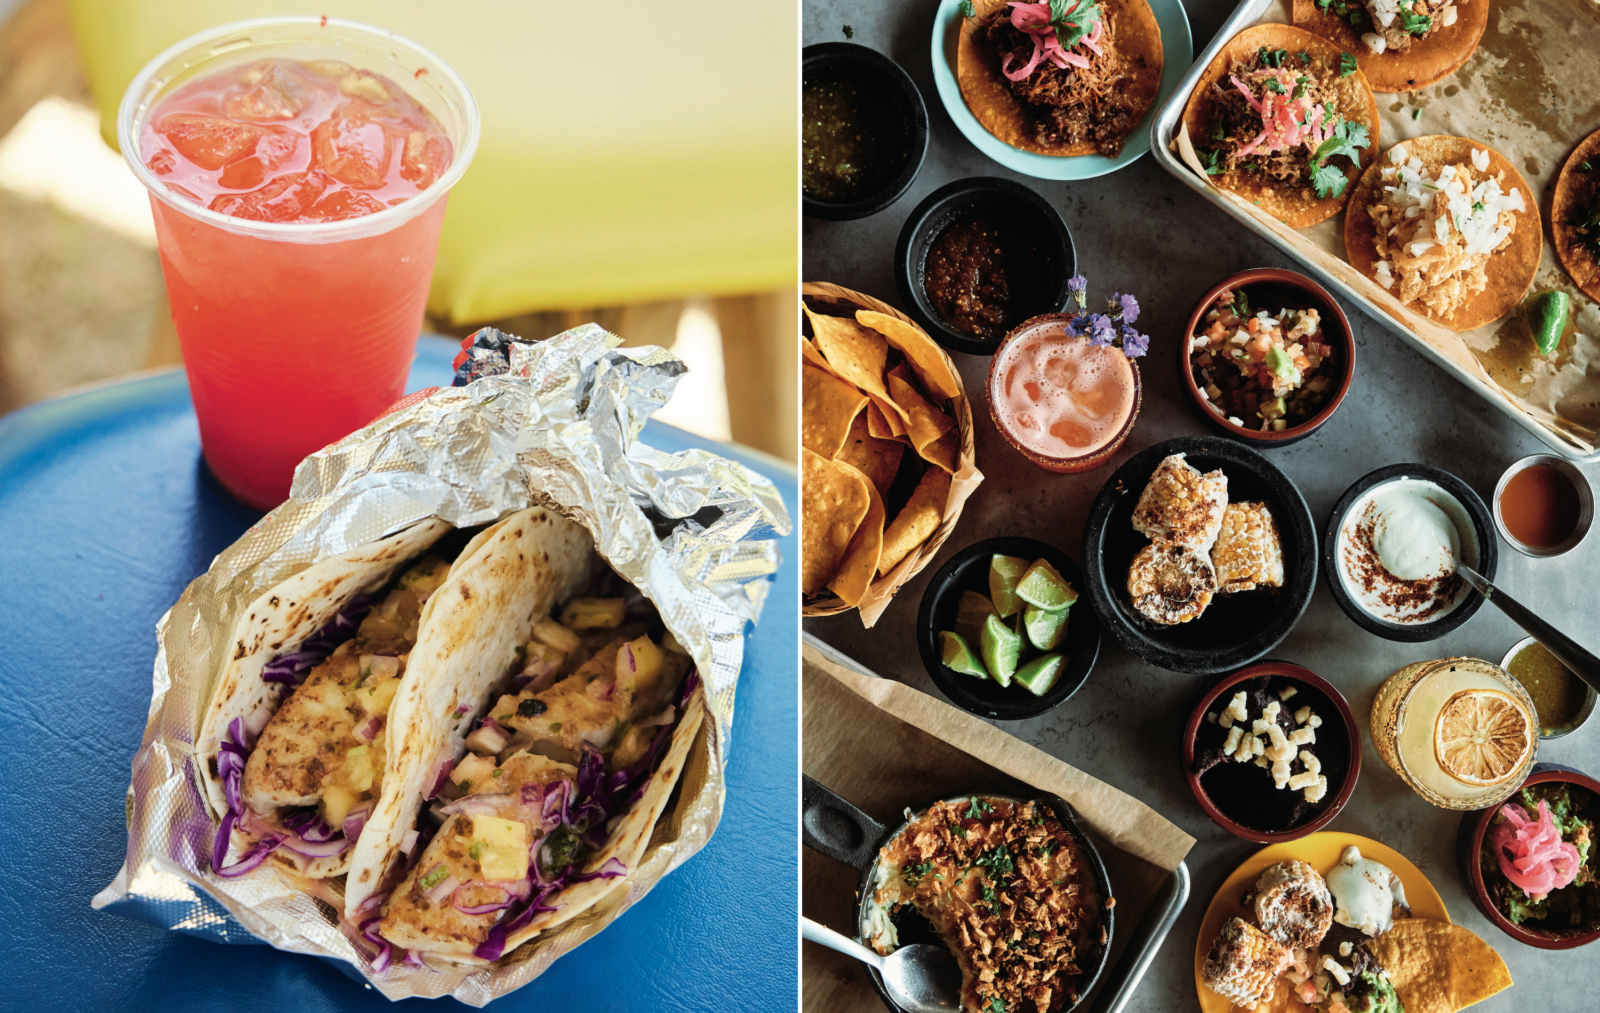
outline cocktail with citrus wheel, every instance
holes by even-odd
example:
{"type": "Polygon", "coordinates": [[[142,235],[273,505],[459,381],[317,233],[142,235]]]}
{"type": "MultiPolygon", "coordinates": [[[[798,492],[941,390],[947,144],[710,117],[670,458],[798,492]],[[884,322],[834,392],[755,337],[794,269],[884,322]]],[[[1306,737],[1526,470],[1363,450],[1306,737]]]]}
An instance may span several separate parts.
{"type": "Polygon", "coordinates": [[[1483,660],[1461,657],[1412,664],[1391,675],[1379,689],[1372,708],[1370,728],[1374,745],[1382,758],[1418,794],[1442,809],[1479,810],[1502,802],[1517,790],[1535,763],[1539,731],[1533,703],[1520,683],[1498,666],[1483,660]]]}
{"type": "Polygon", "coordinates": [[[463,174],[477,144],[478,118],[470,94],[446,64],[411,41],[367,26],[312,16],[231,24],[183,41],[152,61],[130,85],[119,112],[118,141],[130,166],[150,192],[164,276],[199,423],[204,457],[222,484],[246,502],[266,510],[286,498],[295,467],[305,456],[363,426],[402,394],[421,324],[449,187],[463,174]]]}

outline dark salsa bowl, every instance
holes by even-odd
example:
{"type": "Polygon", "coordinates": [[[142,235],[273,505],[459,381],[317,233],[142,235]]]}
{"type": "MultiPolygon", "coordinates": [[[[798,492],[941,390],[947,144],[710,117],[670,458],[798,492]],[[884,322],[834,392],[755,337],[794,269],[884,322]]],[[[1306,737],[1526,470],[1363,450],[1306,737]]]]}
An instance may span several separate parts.
{"type": "Polygon", "coordinates": [[[928,147],[928,119],[925,105],[915,84],[900,66],[876,50],[850,43],[832,42],[808,46],[803,50],[802,135],[802,203],[805,216],[839,221],[863,218],[885,210],[903,195],[919,172],[928,147]]]}
{"type": "Polygon", "coordinates": [[[1458,829],[1457,850],[1459,868],[1476,905],[1504,934],[1533,947],[1552,950],[1577,948],[1600,939],[1600,841],[1594,838],[1600,826],[1600,782],[1568,765],[1537,763],[1519,791],[1499,805],[1465,814],[1458,829]],[[1577,875],[1586,881],[1551,891],[1544,901],[1535,903],[1505,877],[1493,852],[1491,834],[1504,817],[1499,814],[1505,804],[1517,803],[1534,818],[1539,798],[1546,800],[1559,825],[1564,824],[1562,839],[1569,842],[1574,822],[1587,824],[1588,848],[1584,867],[1577,875]]]}
{"type": "Polygon", "coordinates": [[[907,311],[945,349],[977,355],[994,355],[1008,332],[1027,319],[1064,309],[1069,299],[1068,282],[1076,270],[1075,247],[1063,218],[1049,202],[1023,184],[994,176],[958,180],[934,191],[919,204],[902,226],[895,255],[896,283],[907,311]]]}

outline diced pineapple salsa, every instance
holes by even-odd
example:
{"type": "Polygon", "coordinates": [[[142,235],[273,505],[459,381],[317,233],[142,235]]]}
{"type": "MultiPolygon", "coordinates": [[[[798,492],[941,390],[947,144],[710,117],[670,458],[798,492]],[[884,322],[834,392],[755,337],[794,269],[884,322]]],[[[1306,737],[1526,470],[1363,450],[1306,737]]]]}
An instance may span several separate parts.
{"type": "Polygon", "coordinates": [[[1282,431],[1307,422],[1321,410],[1335,388],[1331,370],[1335,350],[1323,340],[1320,315],[1316,309],[1281,308],[1274,314],[1260,308],[1252,312],[1246,291],[1224,290],[1203,319],[1204,329],[1190,337],[1190,359],[1195,382],[1210,409],[1234,424],[1264,431],[1282,431]]]}

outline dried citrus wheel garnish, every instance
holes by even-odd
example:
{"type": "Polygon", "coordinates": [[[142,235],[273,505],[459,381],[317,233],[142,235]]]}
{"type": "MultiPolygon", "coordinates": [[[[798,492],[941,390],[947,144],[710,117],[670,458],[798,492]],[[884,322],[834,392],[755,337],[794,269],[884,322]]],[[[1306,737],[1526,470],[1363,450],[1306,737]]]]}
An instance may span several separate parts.
{"type": "Polygon", "coordinates": [[[1434,748],[1436,760],[1447,774],[1464,783],[1477,786],[1491,786],[1504,781],[1518,772],[1535,745],[1534,725],[1529,713],[1518,700],[1506,692],[1490,689],[1473,689],[1457,692],[1447,701],[1435,719],[1434,748]]]}

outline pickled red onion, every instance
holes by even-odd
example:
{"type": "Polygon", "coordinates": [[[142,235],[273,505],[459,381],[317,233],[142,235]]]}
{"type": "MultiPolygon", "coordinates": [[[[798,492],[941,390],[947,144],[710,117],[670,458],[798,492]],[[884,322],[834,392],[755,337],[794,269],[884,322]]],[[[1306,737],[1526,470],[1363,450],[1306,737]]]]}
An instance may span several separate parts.
{"type": "MultiPolygon", "coordinates": [[[[1023,80],[1030,75],[1042,59],[1047,59],[1059,68],[1065,69],[1068,65],[1086,69],[1091,65],[1086,57],[1063,49],[1057,36],[1055,27],[1051,22],[1050,3],[1011,2],[1011,21],[1014,28],[1033,37],[1034,48],[1031,57],[1024,66],[1015,72],[1011,71],[1012,55],[1007,53],[1002,65],[1002,73],[1011,81],[1023,80]]],[[[1097,22],[1093,28],[1080,42],[1097,54],[1103,53],[1097,44],[1103,33],[1103,23],[1097,22]]]]}
{"type": "Polygon", "coordinates": [[[1507,821],[1494,828],[1491,843],[1502,873],[1531,898],[1536,899],[1570,884],[1576,876],[1580,863],[1579,852],[1573,844],[1563,842],[1545,801],[1539,800],[1537,820],[1530,819],[1522,806],[1512,803],[1502,806],[1500,813],[1507,821]]]}
{"type": "Polygon", "coordinates": [[[1296,78],[1289,71],[1279,68],[1262,81],[1264,86],[1267,80],[1277,80],[1282,92],[1265,89],[1259,100],[1247,84],[1232,74],[1228,79],[1244,96],[1248,104],[1262,117],[1263,130],[1236,153],[1239,158],[1263,148],[1268,154],[1304,143],[1319,144],[1331,137],[1337,124],[1323,122],[1325,111],[1321,103],[1312,103],[1307,96],[1294,97],[1296,78]]]}

